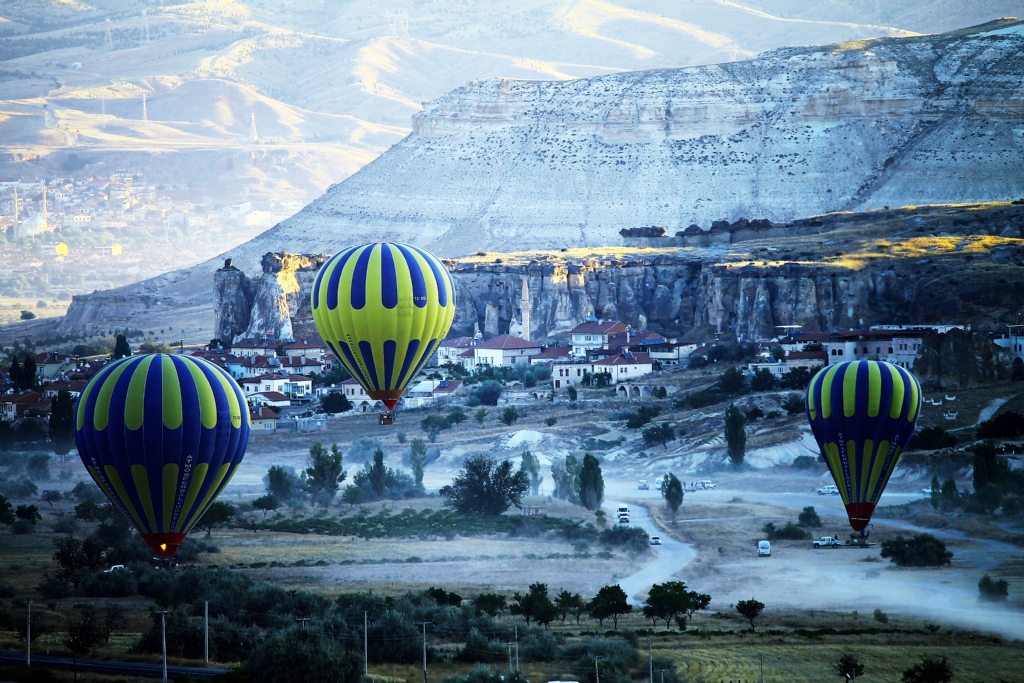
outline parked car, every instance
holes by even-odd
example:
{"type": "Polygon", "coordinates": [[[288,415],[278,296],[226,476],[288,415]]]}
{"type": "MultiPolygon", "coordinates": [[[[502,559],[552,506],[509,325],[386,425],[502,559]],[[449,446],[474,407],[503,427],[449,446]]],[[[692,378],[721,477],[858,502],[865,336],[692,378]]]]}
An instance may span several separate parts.
{"type": "Polygon", "coordinates": [[[661,490],[664,483],[664,477],[659,477],[655,480],[654,484],[656,490],[661,490]]]}
{"type": "Polygon", "coordinates": [[[694,486],[699,490],[715,490],[715,484],[710,480],[699,480],[701,481],[694,482],[694,486]]]}
{"type": "Polygon", "coordinates": [[[933,492],[932,487],[922,488],[922,493],[926,495],[931,495],[933,492]]]}
{"type": "Polygon", "coordinates": [[[662,542],[659,536],[651,536],[649,542],[650,545],[662,545],[662,542]]]}
{"type": "Polygon", "coordinates": [[[839,489],[834,485],[827,485],[818,489],[817,492],[818,495],[839,495],[839,489]]]}
{"type": "Polygon", "coordinates": [[[842,543],[841,539],[829,536],[823,536],[813,542],[814,548],[824,548],[828,547],[835,548],[840,547],[842,543]]]}
{"type": "Polygon", "coordinates": [[[638,483],[638,487],[637,485],[638,490],[649,490],[649,485],[647,481],[648,480],[639,480],[638,483]]]}
{"type": "Polygon", "coordinates": [[[112,573],[120,571],[127,571],[127,568],[122,564],[112,565],[109,569],[103,571],[106,573],[112,573]]]}
{"type": "Polygon", "coordinates": [[[758,544],[758,555],[759,557],[771,555],[771,548],[769,540],[761,540],[758,544]]]}

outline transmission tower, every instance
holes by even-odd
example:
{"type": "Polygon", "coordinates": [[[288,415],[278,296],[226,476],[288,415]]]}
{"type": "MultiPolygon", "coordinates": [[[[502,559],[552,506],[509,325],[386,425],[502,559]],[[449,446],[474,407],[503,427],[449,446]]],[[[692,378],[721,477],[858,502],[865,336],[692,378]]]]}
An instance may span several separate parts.
{"type": "Polygon", "coordinates": [[[251,115],[251,128],[250,132],[251,142],[255,143],[259,141],[259,138],[254,111],[251,115]]]}
{"type": "Polygon", "coordinates": [[[392,37],[409,37],[408,24],[408,13],[404,10],[395,10],[388,8],[385,12],[385,19],[388,24],[389,35],[392,37]]]}
{"type": "Polygon", "coordinates": [[[106,34],[108,49],[113,52],[113,47],[111,31],[110,26],[110,20],[108,17],[106,20],[106,34]]]}

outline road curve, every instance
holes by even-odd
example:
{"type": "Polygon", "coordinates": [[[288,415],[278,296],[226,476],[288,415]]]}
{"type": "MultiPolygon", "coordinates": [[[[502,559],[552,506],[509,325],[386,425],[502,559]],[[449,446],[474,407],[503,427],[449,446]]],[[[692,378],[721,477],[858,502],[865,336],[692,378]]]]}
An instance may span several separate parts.
{"type": "MultiPolygon", "coordinates": [[[[78,672],[108,675],[124,675],[151,678],[162,678],[162,668],[160,664],[82,659],[78,659],[77,668],[78,672]]],[[[33,667],[71,671],[74,667],[74,661],[70,658],[33,654],[32,661],[33,667]]],[[[168,677],[182,674],[201,677],[211,677],[227,672],[227,669],[188,666],[167,665],[168,677]]],[[[25,663],[25,652],[0,650],[0,665],[21,665],[25,663]]]]}
{"type": "MultiPolygon", "coordinates": [[[[646,508],[634,503],[629,507],[630,517],[630,526],[642,528],[651,536],[661,536],[662,546],[651,546],[651,550],[655,553],[656,558],[634,573],[621,579],[618,583],[628,597],[630,604],[639,605],[644,601],[637,597],[648,590],[653,584],[670,580],[673,576],[697,557],[698,552],[693,546],[679,541],[659,530],[650,517],[646,508]]],[[[616,522],[617,516],[616,510],[619,505],[628,504],[620,501],[607,501],[604,506],[611,524],[616,522]]]]}

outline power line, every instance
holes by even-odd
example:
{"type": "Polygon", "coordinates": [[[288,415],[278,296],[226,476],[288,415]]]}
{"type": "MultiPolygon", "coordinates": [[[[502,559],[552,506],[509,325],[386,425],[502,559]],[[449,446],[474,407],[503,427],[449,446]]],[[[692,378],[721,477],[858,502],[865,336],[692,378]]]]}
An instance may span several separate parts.
{"type": "Polygon", "coordinates": [[[414,622],[415,624],[423,626],[423,683],[428,683],[427,664],[426,628],[426,625],[433,623],[431,622],[414,622]]]}

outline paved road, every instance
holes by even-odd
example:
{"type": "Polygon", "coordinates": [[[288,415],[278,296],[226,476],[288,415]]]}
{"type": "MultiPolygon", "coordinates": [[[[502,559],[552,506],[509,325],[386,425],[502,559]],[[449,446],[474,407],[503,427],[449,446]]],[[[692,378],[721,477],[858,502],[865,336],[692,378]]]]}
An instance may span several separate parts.
{"type": "MultiPolygon", "coordinates": [[[[77,663],[77,671],[84,673],[136,676],[150,678],[162,678],[162,668],[160,664],[79,659],[77,663]]],[[[31,666],[48,669],[71,670],[75,667],[72,658],[67,658],[33,654],[31,666]]],[[[227,669],[168,665],[167,669],[169,677],[181,674],[188,674],[201,677],[211,677],[226,672],[227,669]]],[[[0,663],[7,665],[25,664],[25,653],[21,651],[12,651],[0,650],[0,663]]]]}
{"type": "MultiPolygon", "coordinates": [[[[697,551],[692,545],[680,542],[660,531],[651,519],[646,508],[633,503],[629,508],[631,521],[630,526],[642,528],[651,536],[661,536],[662,546],[651,546],[657,557],[635,573],[620,580],[619,585],[627,595],[631,604],[638,605],[643,603],[637,596],[647,591],[651,585],[669,580],[679,571],[697,557],[697,551]]],[[[620,501],[607,501],[604,506],[610,520],[617,519],[616,508],[624,503],[620,501]]]]}

